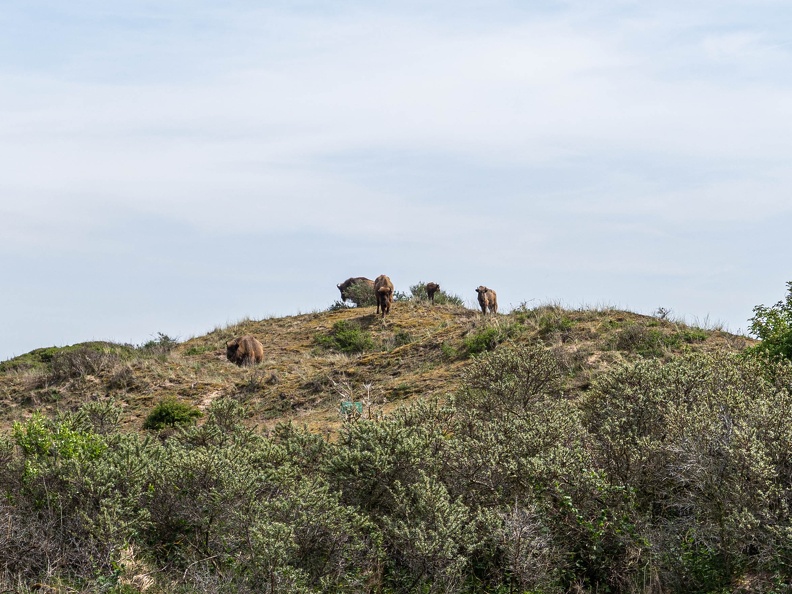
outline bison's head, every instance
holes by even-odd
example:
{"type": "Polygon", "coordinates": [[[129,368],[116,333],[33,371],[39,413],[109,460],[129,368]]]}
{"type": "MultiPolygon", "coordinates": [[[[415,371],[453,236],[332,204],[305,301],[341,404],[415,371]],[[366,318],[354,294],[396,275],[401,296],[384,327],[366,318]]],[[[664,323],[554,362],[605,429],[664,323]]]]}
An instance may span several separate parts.
{"type": "Polygon", "coordinates": [[[239,338],[227,342],[226,346],[227,348],[227,357],[229,360],[233,360],[236,358],[237,352],[239,348],[239,338]]]}
{"type": "Polygon", "coordinates": [[[480,294],[479,295],[486,293],[489,289],[487,287],[483,286],[478,286],[480,287],[476,288],[476,292],[480,294]]]}

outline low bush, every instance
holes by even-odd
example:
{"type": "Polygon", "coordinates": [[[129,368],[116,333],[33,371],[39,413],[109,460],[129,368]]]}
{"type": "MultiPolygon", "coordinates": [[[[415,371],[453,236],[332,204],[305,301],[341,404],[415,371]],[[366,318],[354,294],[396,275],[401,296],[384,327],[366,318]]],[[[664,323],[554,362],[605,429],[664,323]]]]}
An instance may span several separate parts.
{"type": "Polygon", "coordinates": [[[358,307],[367,307],[376,305],[376,298],[373,290],[371,286],[365,283],[355,283],[346,290],[347,299],[353,303],[358,307]]]}
{"type": "Polygon", "coordinates": [[[778,302],[774,305],[769,307],[762,305],[755,306],[753,310],[754,314],[751,320],[750,333],[760,339],[761,343],[752,348],[753,351],[768,354],[771,358],[792,360],[792,281],[787,282],[788,293],[784,300],[778,302]]]}
{"type": "Polygon", "coordinates": [[[53,355],[51,362],[51,379],[57,382],[69,379],[76,379],[111,371],[121,360],[117,353],[109,350],[92,348],[88,346],[79,346],[73,349],[63,350],[53,355]]]}
{"type": "Polygon", "coordinates": [[[157,356],[164,356],[168,354],[179,344],[179,340],[171,337],[158,331],[156,338],[148,341],[140,346],[139,349],[142,353],[157,356]]]}
{"type": "Polygon", "coordinates": [[[468,334],[463,341],[463,345],[465,352],[469,355],[475,355],[486,351],[490,351],[494,349],[502,339],[500,331],[496,327],[488,326],[479,329],[468,334]]]}
{"type": "Polygon", "coordinates": [[[143,429],[158,431],[168,427],[173,427],[190,425],[195,423],[196,419],[202,416],[201,411],[192,405],[179,401],[174,398],[166,398],[159,402],[149,414],[143,424],[143,429]]]}
{"type": "Polygon", "coordinates": [[[662,357],[665,351],[666,343],[663,333],[659,330],[652,328],[648,328],[640,324],[634,323],[628,325],[620,330],[615,334],[614,345],[615,349],[634,353],[646,357],[662,357]]]}
{"type": "MultiPolygon", "coordinates": [[[[434,294],[434,303],[441,305],[449,305],[464,306],[464,301],[457,295],[449,294],[441,289],[434,294]]],[[[418,284],[410,286],[410,294],[413,299],[424,301],[428,301],[428,293],[426,289],[426,283],[420,281],[418,284]]]]}
{"type": "Polygon", "coordinates": [[[495,322],[486,322],[480,326],[470,331],[463,339],[460,351],[464,355],[470,356],[493,350],[500,344],[521,334],[526,329],[522,324],[499,320],[495,322]]]}
{"type": "Polygon", "coordinates": [[[315,339],[316,343],[322,347],[331,349],[350,354],[365,352],[374,348],[374,342],[369,332],[363,330],[356,321],[341,320],[335,323],[332,329],[328,335],[318,335],[315,339]]]}

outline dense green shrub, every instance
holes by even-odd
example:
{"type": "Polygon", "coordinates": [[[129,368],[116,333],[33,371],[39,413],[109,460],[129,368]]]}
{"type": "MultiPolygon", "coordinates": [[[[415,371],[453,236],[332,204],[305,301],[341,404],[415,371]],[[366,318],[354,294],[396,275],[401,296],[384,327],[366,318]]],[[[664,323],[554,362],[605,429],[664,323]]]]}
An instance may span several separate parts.
{"type": "Polygon", "coordinates": [[[676,591],[707,592],[721,588],[746,571],[772,574],[791,570],[784,558],[789,546],[785,532],[791,523],[785,494],[792,488],[792,396],[787,389],[792,383],[792,369],[787,365],[772,369],[773,381],[760,362],[721,355],[690,355],[665,364],[650,360],[613,372],[598,382],[585,402],[586,425],[595,442],[597,461],[614,483],[632,489],[637,511],[647,525],[644,536],[655,552],[652,561],[664,582],[676,591]]]}
{"type": "Polygon", "coordinates": [[[602,374],[580,401],[563,393],[563,371],[551,349],[506,343],[467,362],[460,391],[442,401],[422,400],[386,416],[344,423],[336,440],[329,440],[291,424],[282,424],[267,434],[245,427],[246,409],[234,398],[217,399],[208,407],[203,425],[188,425],[165,440],[118,431],[116,404],[101,399],[51,420],[36,414],[0,439],[0,584],[12,591],[19,583],[80,591],[129,591],[144,578],[156,582],[149,591],[199,592],[533,592],[639,592],[718,593],[726,591],[789,592],[792,472],[792,364],[720,354],[691,354],[668,361],[647,358],[602,374]]]}
{"type": "Polygon", "coordinates": [[[376,305],[376,298],[372,287],[366,283],[354,283],[346,290],[347,300],[351,301],[358,307],[367,307],[376,305]]]}
{"type": "Polygon", "coordinates": [[[493,350],[503,338],[499,329],[493,326],[487,326],[469,333],[463,340],[463,346],[466,353],[470,355],[475,355],[484,352],[493,350]]]}
{"type": "Polygon", "coordinates": [[[340,320],[334,324],[332,329],[329,335],[318,335],[315,339],[320,346],[340,351],[346,353],[360,353],[374,348],[374,342],[369,332],[363,330],[356,321],[340,320]]]}
{"type": "Polygon", "coordinates": [[[751,319],[750,333],[759,338],[762,342],[754,348],[756,351],[765,352],[773,358],[784,358],[792,361],[792,281],[787,282],[788,293],[784,300],[778,302],[773,306],[768,307],[763,305],[754,306],[754,315],[751,319]]]}
{"type": "MultiPolygon", "coordinates": [[[[440,305],[447,305],[464,306],[464,301],[457,295],[449,294],[441,289],[434,294],[434,303],[440,305]]],[[[426,283],[421,281],[415,285],[410,286],[410,294],[413,299],[424,301],[428,301],[428,293],[426,289],[426,283]]]]}
{"type": "Polygon", "coordinates": [[[494,322],[485,322],[481,325],[471,330],[463,339],[460,351],[462,355],[475,355],[496,349],[501,343],[518,336],[526,328],[518,323],[512,323],[498,320],[494,322]]]}
{"type": "Polygon", "coordinates": [[[615,335],[614,348],[620,350],[634,353],[646,357],[662,357],[665,351],[665,346],[664,335],[660,330],[653,328],[648,328],[641,324],[635,323],[631,323],[618,331],[615,335]]]}
{"type": "Polygon", "coordinates": [[[193,424],[202,414],[200,410],[185,402],[181,402],[174,398],[165,398],[159,402],[149,414],[143,424],[143,428],[158,431],[166,427],[173,427],[193,424]]]}
{"type": "Polygon", "coordinates": [[[10,441],[16,449],[1,448],[7,455],[0,465],[0,511],[5,527],[0,536],[0,573],[15,575],[28,584],[47,575],[58,575],[82,582],[112,576],[113,564],[121,550],[145,523],[145,514],[138,505],[143,486],[139,479],[139,442],[134,435],[101,436],[83,427],[83,420],[68,414],[56,421],[46,420],[38,414],[25,422],[15,424],[10,441]]]}

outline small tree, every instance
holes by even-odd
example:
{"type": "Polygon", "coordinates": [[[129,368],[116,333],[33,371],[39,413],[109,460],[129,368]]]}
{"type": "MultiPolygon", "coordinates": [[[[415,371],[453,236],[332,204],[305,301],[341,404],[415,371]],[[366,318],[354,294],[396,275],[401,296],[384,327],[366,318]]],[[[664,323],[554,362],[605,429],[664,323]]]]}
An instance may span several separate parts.
{"type": "Polygon", "coordinates": [[[792,360],[792,281],[787,282],[788,292],[785,300],[777,302],[774,306],[769,307],[762,305],[758,305],[753,308],[754,315],[751,319],[750,333],[762,341],[755,349],[767,353],[773,358],[784,358],[792,360]]]}

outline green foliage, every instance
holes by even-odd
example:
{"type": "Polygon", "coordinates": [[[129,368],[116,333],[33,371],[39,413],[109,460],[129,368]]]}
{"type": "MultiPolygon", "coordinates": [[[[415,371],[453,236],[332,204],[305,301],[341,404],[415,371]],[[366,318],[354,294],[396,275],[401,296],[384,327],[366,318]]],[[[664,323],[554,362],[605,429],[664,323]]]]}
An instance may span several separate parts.
{"type": "Polygon", "coordinates": [[[211,344],[198,345],[194,345],[187,348],[184,352],[185,355],[190,356],[200,355],[206,353],[212,352],[217,350],[217,345],[209,343],[211,344]]]}
{"type": "Polygon", "coordinates": [[[753,348],[757,351],[766,353],[773,359],[785,358],[792,361],[792,281],[788,281],[787,285],[788,293],[784,300],[778,302],[773,306],[756,305],[753,309],[754,315],[750,320],[750,333],[762,341],[759,345],[753,348]]]}
{"type": "Polygon", "coordinates": [[[550,340],[559,336],[562,342],[566,342],[575,324],[564,309],[556,305],[546,305],[533,308],[528,308],[524,303],[513,311],[513,318],[520,324],[535,328],[539,337],[544,340],[550,340]]]}
{"type": "Polygon", "coordinates": [[[642,324],[632,323],[621,329],[615,336],[615,348],[619,350],[631,352],[638,354],[645,357],[662,357],[665,351],[666,344],[663,333],[659,330],[652,328],[648,328],[642,324]]]}
{"type": "Polygon", "coordinates": [[[158,431],[168,427],[172,427],[190,425],[195,423],[196,419],[202,416],[201,411],[187,403],[181,402],[174,398],[165,398],[159,402],[149,414],[145,420],[143,426],[144,429],[158,431]]]}
{"type": "Polygon", "coordinates": [[[179,343],[178,338],[173,338],[161,332],[157,332],[157,337],[141,345],[139,348],[143,353],[150,354],[157,356],[164,356],[171,352],[179,343]]]}
{"type": "Polygon", "coordinates": [[[437,590],[450,591],[457,589],[464,579],[464,572],[469,562],[470,554],[477,546],[476,524],[470,510],[459,500],[452,500],[445,485],[420,471],[417,479],[406,486],[397,481],[392,488],[395,506],[391,514],[384,518],[384,536],[389,549],[396,556],[400,571],[395,577],[398,584],[410,584],[412,589],[426,584],[437,590]]]}
{"type": "Polygon", "coordinates": [[[465,350],[469,355],[473,355],[492,350],[498,345],[501,335],[497,327],[488,326],[480,329],[467,335],[464,339],[463,344],[465,350]]]}
{"type": "Polygon", "coordinates": [[[665,332],[649,323],[645,325],[641,323],[629,323],[620,329],[614,336],[613,346],[617,349],[630,352],[651,358],[660,358],[667,355],[670,349],[678,349],[683,346],[703,342],[708,338],[708,332],[702,329],[685,327],[679,328],[672,332],[665,332]]]}
{"type": "Polygon", "coordinates": [[[90,432],[80,430],[68,422],[54,423],[46,419],[40,413],[36,413],[25,423],[15,422],[12,431],[12,435],[15,442],[28,457],[37,459],[47,457],[57,458],[62,460],[94,458],[100,456],[106,446],[101,437],[90,432]]]}
{"type": "Polygon", "coordinates": [[[362,282],[351,285],[346,291],[347,300],[351,301],[358,307],[367,307],[376,305],[376,298],[372,288],[369,284],[362,282]]]}
{"type": "Polygon", "coordinates": [[[50,421],[37,413],[0,438],[0,584],[41,584],[78,591],[125,591],[145,577],[154,582],[148,591],[281,592],[535,592],[628,592],[711,593],[729,591],[788,592],[792,577],[792,512],[789,504],[792,482],[792,363],[716,354],[689,354],[666,361],[648,358],[602,373],[585,396],[572,398],[563,392],[564,373],[553,349],[507,341],[464,364],[462,389],[442,401],[422,399],[389,415],[344,422],[335,440],[283,423],[266,433],[246,427],[248,412],[235,398],[214,399],[201,426],[192,424],[163,440],[118,430],[118,407],[111,399],[98,399],[50,421]]]}
{"type": "Polygon", "coordinates": [[[764,370],[762,363],[729,355],[688,355],[666,364],[649,360],[617,370],[597,383],[584,404],[587,428],[595,440],[598,462],[613,483],[627,486],[635,492],[635,512],[652,521],[644,537],[665,555],[657,563],[663,568],[664,580],[682,591],[707,592],[719,584],[727,583],[747,568],[770,573],[781,570],[779,554],[789,548],[777,526],[789,525],[790,519],[782,494],[792,487],[792,397],[783,386],[792,383],[792,367],[786,365],[764,370]]]}
{"type": "Polygon", "coordinates": [[[461,351],[468,356],[494,350],[501,343],[520,334],[525,329],[521,324],[497,321],[493,323],[488,322],[481,326],[472,330],[463,340],[461,351]]]}
{"type": "Polygon", "coordinates": [[[340,300],[336,300],[332,305],[328,307],[327,311],[331,312],[335,311],[351,309],[353,306],[345,302],[340,300]]]}
{"type": "MultiPolygon", "coordinates": [[[[464,302],[459,295],[449,294],[441,289],[434,294],[434,303],[440,305],[448,305],[463,306],[464,302]]],[[[421,281],[418,284],[410,286],[410,292],[411,298],[423,301],[428,301],[428,293],[426,289],[426,283],[421,281]]]]}
{"type": "Polygon", "coordinates": [[[340,351],[346,353],[361,353],[374,348],[374,343],[370,334],[361,328],[359,324],[354,321],[342,320],[335,323],[329,335],[318,335],[315,340],[322,347],[340,351]]]}
{"type": "Polygon", "coordinates": [[[62,368],[58,371],[56,379],[67,379],[73,377],[78,377],[99,371],[106,368],[115,361],[126,360],[134,355],[135,349],[131,345],[127,345],[97,341],[62,347],[49,347],[37,349],[13,359],[0,363],[0,372],[14,370],[36,369],[47,370],[52,369],[53,364],[62,368]]]}

